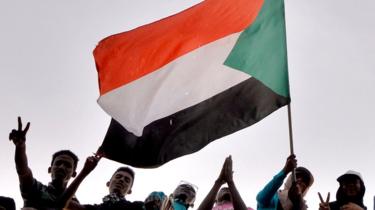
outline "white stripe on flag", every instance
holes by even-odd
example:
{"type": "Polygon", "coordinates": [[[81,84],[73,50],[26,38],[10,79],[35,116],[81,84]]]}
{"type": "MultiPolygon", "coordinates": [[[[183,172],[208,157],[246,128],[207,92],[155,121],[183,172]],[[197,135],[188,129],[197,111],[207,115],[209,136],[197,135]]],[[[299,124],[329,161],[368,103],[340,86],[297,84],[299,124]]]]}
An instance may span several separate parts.
{"type": "Polygon", "coordinates": [[[105,111],[129,131],[138,136],[142,136],[143,128],[152,122],[170,115],[199,103],[251,77],[249,75],[237,70],[228,67],[223,64],[237,40],[240,33],[236,33],[213,42],[197,49],[179,58],[157,70],[143,77],[124,86],[122,86],[103,95],[97,101],[105,111]]]}

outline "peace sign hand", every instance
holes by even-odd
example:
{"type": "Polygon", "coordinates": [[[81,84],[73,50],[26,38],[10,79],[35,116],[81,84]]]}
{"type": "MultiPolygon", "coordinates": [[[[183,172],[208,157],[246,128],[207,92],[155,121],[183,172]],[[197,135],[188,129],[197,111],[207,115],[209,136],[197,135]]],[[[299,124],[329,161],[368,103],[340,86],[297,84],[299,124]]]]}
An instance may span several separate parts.
{"type": "Polygon", "coordinates": [[[9,140],[14,142],[13,143],[17,146],[23,146],[25,144],[26,138],[26,134],[30,126],[30,123],[28,122],[24,130],[22,130],[22,124],[21,117],[18,117],[18,130],[14,129],[13,129],[9,135],[9,140]]]}
{"type": "Polygon", "coordinates": [[[330,196],[330,194],[329,191],[326,199],[326,201],[324,201],[320,193],[321,192],[318,192],[319,198],[320,199],[319,210],[330,210],[329,202],[330,196]]]}

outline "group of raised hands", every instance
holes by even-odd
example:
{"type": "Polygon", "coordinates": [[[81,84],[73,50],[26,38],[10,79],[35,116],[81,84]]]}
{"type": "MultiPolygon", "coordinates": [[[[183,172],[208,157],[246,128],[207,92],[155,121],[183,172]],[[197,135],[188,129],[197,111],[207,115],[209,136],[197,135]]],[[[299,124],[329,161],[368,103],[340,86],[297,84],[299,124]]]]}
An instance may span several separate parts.
{"type": "MultiPolygon", "coordinates": [[[[25,128],[23,129],[22,121],[21,117],[18,117],[18,130],[14,129],[10,132],[9,136],[9,140],[14,142],[13,143],[17,146],[24,146],[25,144],[26,139],[26,135],[30,127],[30,122],[27,123],[25,128]]],[[[85,163],[83,169],[82,168],[83,173],[90,173],[96,166],[99,161],[103,155],[102,153],[98,152],[96,153],[94,153],[94,155],[87,158],[85,163]]]]}
{"type": "MultiPolygon", "coordinates": [[[[13,141],[16,146],[21,147],[25,145],[26,138],[26,134],[30,127],[30,122],[27,123],[24,129],[23,128],[21,117],[18,117],[18,129],[13,129],[9,135],[9,140],[13,141]]],[[[233,165],[231,156],[228,156],[225,160],[218,178],[217,178],[216,182],[221,185],[228,183],[233,183],[233,172],[232,165],[233,165]]],[[[98,152],[93,155],[88,157],[82,169],[81,174],[85,175],[89,174],[92,170],[94,170],[102,156],[104,155],[98,152]]],[[[293,172],[297,165],[296,156],[293,154],[288,157],[283,169],[286,174],[293,172]]],[[[329,202],[330,200],[330,192],[324,200],[320,192],[318,192],[319,200],[320,198],[319,210],[330,210],[329,202]]],[[[295,180],[290,188],[289,197],[293,199],[294,198],[298,200],[301,196],[302,192],[295,183],[295,180]]],[[[364,209],[354,203],[348,203],[341,207],[341,210],[362,210],[364,209]]]]}

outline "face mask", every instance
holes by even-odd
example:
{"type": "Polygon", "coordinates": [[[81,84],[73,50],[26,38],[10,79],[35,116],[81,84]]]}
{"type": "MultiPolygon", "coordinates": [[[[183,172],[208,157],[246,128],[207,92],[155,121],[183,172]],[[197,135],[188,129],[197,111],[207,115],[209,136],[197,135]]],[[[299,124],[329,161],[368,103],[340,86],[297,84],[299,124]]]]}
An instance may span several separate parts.
{"type": "Polygon", "coordinates": [[[172,205],[174,210],[187,210],[188,207],[184,204],[178,201],[174,201],[172,205]]]}

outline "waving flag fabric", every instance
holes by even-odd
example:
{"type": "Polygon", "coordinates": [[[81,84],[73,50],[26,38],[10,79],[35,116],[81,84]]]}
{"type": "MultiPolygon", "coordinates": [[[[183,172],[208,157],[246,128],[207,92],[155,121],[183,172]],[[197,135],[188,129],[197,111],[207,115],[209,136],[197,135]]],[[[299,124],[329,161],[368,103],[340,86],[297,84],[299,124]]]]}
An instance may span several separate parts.
{"type": "Polygon", "coordinates": [[[212,141],[254,124],[290,101],[288,80],[284,7],[284,0],[206,0],[182,12],[158,21],[132,30],[107,37],[100,42],[94,51],[94,55],[99,76],[100,96],[97,103],[113,118],[101,148],[107,158],[138,167],[156,167],[177,157],[198,151],[212,141]]]}

